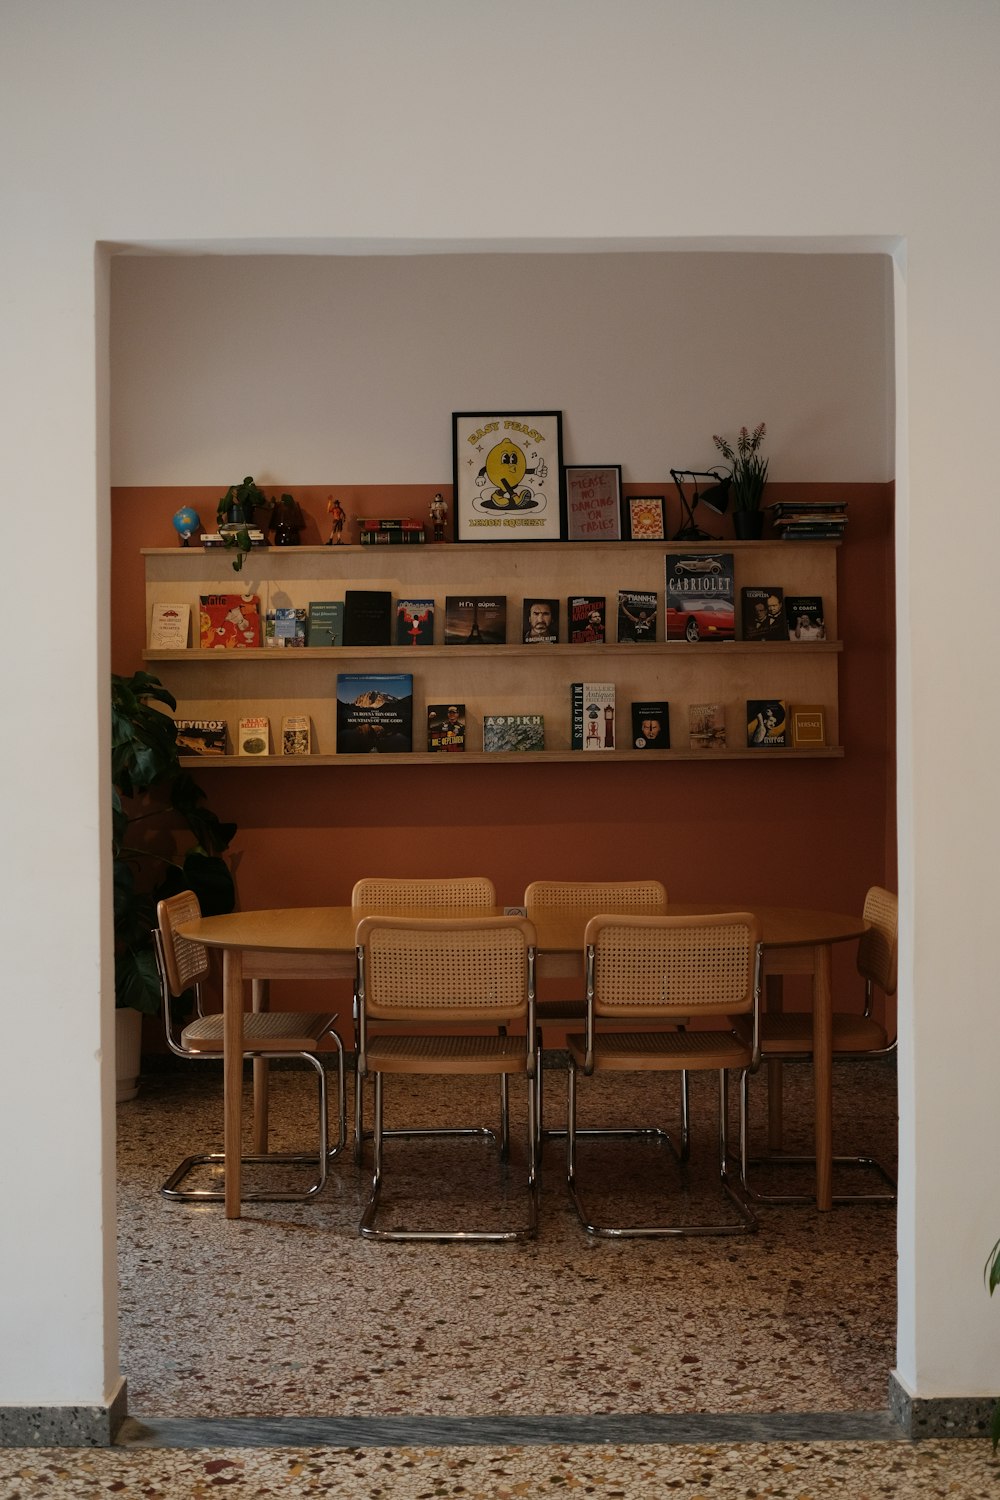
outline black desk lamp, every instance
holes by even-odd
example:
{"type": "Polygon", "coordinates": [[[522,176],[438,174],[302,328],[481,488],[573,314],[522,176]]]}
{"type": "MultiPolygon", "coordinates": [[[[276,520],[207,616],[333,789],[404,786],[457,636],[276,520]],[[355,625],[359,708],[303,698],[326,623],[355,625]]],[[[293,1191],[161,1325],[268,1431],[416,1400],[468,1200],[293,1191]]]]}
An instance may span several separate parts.
{"type": "Polygon", "coordinates": [[[694,518],[694,511],[700,502],[720,516],[725,516],[729,503],[729,490],[732,475],[722,475],[715,470],[709,471],[675,470],[670,469],[670,473],[678,493],[686,520],[673,539],[677,541],[717,540],[698,526],[694,518]],[[684,484],[686,480],[694,481],[694,492],[689,502],[685,494],[684,484]],[[708,478],[715,482],[702,491],[698,491],[698,478],[708,478]]]}

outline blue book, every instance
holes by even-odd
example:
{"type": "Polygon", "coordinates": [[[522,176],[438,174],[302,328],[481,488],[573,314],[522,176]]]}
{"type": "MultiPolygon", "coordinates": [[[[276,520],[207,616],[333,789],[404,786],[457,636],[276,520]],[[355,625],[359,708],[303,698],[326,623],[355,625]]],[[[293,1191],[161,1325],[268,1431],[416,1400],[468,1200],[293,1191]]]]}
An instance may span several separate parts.
{"type": "Polygon", "coordinates": [[[413,674],[350,673],[337,675],[337,754],[404,753],[412,751],[412,714],[413,674]]]}

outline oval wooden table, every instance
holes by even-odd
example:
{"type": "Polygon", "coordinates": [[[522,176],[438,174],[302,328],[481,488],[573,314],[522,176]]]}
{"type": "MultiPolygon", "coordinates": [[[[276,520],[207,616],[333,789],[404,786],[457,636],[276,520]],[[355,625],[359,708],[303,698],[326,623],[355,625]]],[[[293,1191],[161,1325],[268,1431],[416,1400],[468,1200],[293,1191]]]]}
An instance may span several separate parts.
{"type": "MultiPolygon", "coordinates": [[[[355,930],[366,910],[345,906],[290,908],[239,912],[181,924],[180,935],[223,952],[225,1214],[231,1218],[240,1216],[244,979],[354,978],[355,930]]],[[[765,976],[811,975],[817,1208],[828,1211],[832,1205],[832,944],[859,938],[867,926],[862,917],[835,912],[734,901],[707,903],[670,902],[665,910],[671,915],[692,915],[731,910],[753,910],[761,926],[765,976]]],[[[528,913],[538,932],[538,975],[572,976],[582,973],[584,930],[590,911],[534,907],[528,913]]],[[[406,910],[399,915],[432,917],[502,915],[499,907],[491,911],[406,910]]]]}

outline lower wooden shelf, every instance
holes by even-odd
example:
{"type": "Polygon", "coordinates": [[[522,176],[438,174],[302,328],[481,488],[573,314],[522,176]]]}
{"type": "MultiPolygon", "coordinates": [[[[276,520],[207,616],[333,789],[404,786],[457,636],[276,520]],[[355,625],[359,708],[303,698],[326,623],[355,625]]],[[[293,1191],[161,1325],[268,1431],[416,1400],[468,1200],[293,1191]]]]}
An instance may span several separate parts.
{"type": "Polygon", "coordinates": [[[586,752],[582,751],[492,752],[475,751],[430,753],[417,751],[397,754],[315,754],[308,756],[182,756],[179,763],[186,768],[212,769],[221,767],[243,769],[258,767],[299,769],[324,766],[371,768],[420,764],[536,764],[571,763],[594,764],[625,761],[640,764],[686,761],[721,763],[736,761],[778,761],[832,759],[844,758],[842,745],[811,750],[749,748],[712,752],[690,750],[586,752]]]}

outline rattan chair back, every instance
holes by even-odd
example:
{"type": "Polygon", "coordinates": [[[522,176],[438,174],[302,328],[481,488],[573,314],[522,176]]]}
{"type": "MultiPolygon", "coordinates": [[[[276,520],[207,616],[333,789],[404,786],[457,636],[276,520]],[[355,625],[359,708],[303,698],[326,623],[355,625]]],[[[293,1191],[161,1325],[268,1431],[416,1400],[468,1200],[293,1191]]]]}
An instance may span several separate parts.
{"type": "Polygon", "coordinates": [[[485,877],[446,877],[440,878],[364,878],[356,882],[352,892],[352,907],[375,911],[412,908],[460,908],[483,909],[496,907],[496,895],[492,881],[485,877]]]}
{"type": "Polygon", "coordinates": [[[656,880],[601,882],[535,881],[526,886],[524,897],[526,908],[532,906],[581,909],[586,907],[593,913],[626,911],[665,910],[667,905],[667,893],[662,883],[656,880]]]}
{"type": "Polygon", "coordinates": [[[594,1016],[681,1017],[749,1014],[754,1007],[755,961],[759,936],[757,919],[749,912],[697,916],[659,917],[601,915],[592,919],[586,927],[585,944],[594,957],[587,970],[592,975],[594,1016]]]}
{"type": "Polygon", "coordinates": [[[157,903],[157,921],[162,940],[163,965],[170,994],[177,998],[190,987],[198,985],[208,972],[209,966],[208,953],[204,946],[180,936],[176,930],[178,926],[201,917],[201,909],[196,895],[191,891],[184,891],[157,903]]]}
{"type": "Polygon", "coordinates": [[[871,924],[859,941],[857,957],[858,971],[866,980],[875,985],[886,995],[895,995],[897,986],[898,924],[898,896],[879,886],[872,886],[867,893],[863,910],[864,919],[871,924]]]}
{"type": "Polygon", "coordinates": [[[519,917],[444,919],[404,919],[386,915],[363,918],[357,929],[357,944],[362,957],[364,1013],[369,1020],[422,1023],[485,1021],[502,1027],[527,1018],[529,994],[528,957],[536,942],[533,924],[519,917]]]}

